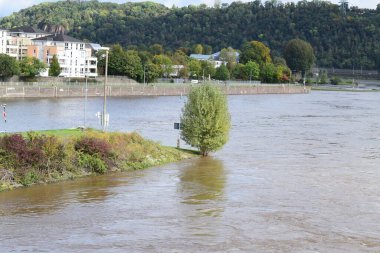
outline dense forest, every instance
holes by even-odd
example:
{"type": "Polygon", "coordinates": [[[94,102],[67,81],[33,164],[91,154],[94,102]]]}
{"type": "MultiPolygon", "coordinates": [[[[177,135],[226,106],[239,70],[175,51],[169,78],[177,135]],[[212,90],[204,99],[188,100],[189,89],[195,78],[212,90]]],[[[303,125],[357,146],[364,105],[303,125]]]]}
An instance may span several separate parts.
{"type": "Polygon", "coordinates": [[[209,7],[205,5],[168,8],[162,5],[150,2],[117,4],[93,1],[77,2],[62,1],[53,3],[44,3],[20,11],[0,20],[0,27],[8,28],[24,25],[35,25],[42,29],[55,32],[64,32],[81,39],[104,44],[113,44],[118,43],[127,48],[147,49],[154,44],[161,44],[165,50],[174,50],[180,48],[190,53],[194,45],[201,44],[214,52],[227,47],[240,48],[244,42],[254,40],[261,41],[271,48],[271,53],[273,57],[282,55],[283,48],[289,39],[298,38],[309,42],[314,49],[317,60],[316,64],[322,67],[380,69],[380,5],[374,10],[351,7],[344,10],[337,5],[325,1],[315,0],[310,2],[304,1],[283,4],[274,0],[265,2],[256,1],[247,3],[235,2],[229,5],[209,7]]]}

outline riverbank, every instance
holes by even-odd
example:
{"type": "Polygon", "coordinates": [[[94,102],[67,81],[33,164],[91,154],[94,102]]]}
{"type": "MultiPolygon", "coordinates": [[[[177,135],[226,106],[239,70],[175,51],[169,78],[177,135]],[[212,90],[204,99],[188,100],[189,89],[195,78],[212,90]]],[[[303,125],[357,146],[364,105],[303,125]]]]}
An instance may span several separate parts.
{"type": "Polygon", "coordinates": [[[355,87],[347,85],[323,85],[319,86],[314,86],[310,89],[316,91],[334,91],[353,92],[380,92],[380,88],[378,87],[368,86],[363,86],[355,87]]]}
{"type": "Polygon", "coordinates": [[[19,134],[8,134],[0,136],[0,191],[9,190],[25,186],[62,181],[87,176],[120,171],[137,170],[160,165],[177,161],[195,156],[195,152],[162,146],[155,142],[143,138],[136,133],[106,133],[94,130],[86,130],[74,129],[72,130],[59,130],[35,132],[30,132],[19,134]]]}
{"type": "MultiPolygon", "coordinates": [[[[6,97],[15,98],[13,97],[34,98],[38,97],[45,98],[82,97],[86,95],[92,97],[104,96],[105,92],[107,96],[114,97],[141,96],[179,96],[188,94],[188,93],[193,85],[199,85],[201,84],[171,84],[167,83],[163,84],[151,84],[147,85],[142,84],[110,85],[104,87],[103,85],[95,84],[88,84],[87,90],[85,84],[81,83],[69,85],[60,84],[41,84],[25,85],[22,83],[4,83],[0,87],[0,97],[6,97]]],[[[275,84],[277,85],[267,84],[252,85],[245,83],[236,85],[226,85],[221,83],[218,84],[225,94],[230,95],[242,95],[265,94],[304,94],[310,92],[310,88],[304,86],[285,84],[275,84]]]]}

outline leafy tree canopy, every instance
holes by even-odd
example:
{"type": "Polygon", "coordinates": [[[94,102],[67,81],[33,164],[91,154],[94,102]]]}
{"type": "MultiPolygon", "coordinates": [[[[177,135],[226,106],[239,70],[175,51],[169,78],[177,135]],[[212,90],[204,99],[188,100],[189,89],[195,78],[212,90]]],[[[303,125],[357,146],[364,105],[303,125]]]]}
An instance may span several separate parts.
{"type": "Polygon", "coordinates": [[[209,84],[205,84],[196,87],[191,90],[188,96],[188,100],[183,109],[181,120],[183,125],[181,133],[181,137],[190,145],[199,149],[203,156],[207,156],[211,152],[220,149],[227,141],[231,124],[230,121],[230,115],[228,109],[227,98],[218,87],[209,84]]]}
{"type": "Polygon", "coordinates": [[[218,80],[225,81],[229,79],[230,79],[230,74],[228,68],[223,63],[221,66],[216,69],[215,78],[218,80]]]}
{"type": "Polygon", "coordinates": [[[38,75],[42,72],[46,70],[46,65],[42,62],[37,59],[38,58],[32,57],[25,57],[19,62],[21,75],[25,77],[34,77],[38,75]]]}
{"type": "Polygon", "coordinates": [[[284,52],[284,56],[288,65],[291,69],[295,71],[299,71],[303,72],[303,73],[311,68],[315,60],[314,51],[310,44],[308,42],[298,39],[293,39],[288,42],[285,48],[284,52]]]}
{"type": "Polygon", "coordinates": [[[270,50],[266,45],[261,42],[257,41],[252,41],[250,42],[245,42],[241,50],[240,61],[240,62],[245,63],[249,61],[253,61],[261,65],[272,62],[271,56],[270,54],[270,50]]]}
{"type": "Polygon", "coordinates": [[[0,54],[0,78],[8,78],[13,76],[14,75],[18,75],[20,71],[19,64],[14,58],[9,56],[5,54],[0,54]]]}

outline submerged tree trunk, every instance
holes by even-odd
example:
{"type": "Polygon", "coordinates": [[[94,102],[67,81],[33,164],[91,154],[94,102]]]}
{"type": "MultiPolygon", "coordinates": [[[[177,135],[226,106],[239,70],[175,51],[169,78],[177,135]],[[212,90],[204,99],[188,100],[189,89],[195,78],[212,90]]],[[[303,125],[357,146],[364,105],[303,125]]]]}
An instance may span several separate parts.
{"type": "Polygon", "coordinates": [[[203,157],[204,157],[208,156],[209,152],[207,149],[201,149],[200,151],[203,157]]]}

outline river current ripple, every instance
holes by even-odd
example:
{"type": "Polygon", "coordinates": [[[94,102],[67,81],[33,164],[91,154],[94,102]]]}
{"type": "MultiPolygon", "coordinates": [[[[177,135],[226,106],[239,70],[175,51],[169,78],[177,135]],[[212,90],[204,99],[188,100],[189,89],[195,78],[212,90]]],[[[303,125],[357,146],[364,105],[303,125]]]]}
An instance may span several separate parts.
{"type": "MultiPolygon", "coordinates": [[[[314,92],[307,95],[279,95],[229,96],[229,103],[233,125],[228,144],[210,158],[197,158],[132,173],[120,173],[55,184],[37,186],[0,193],[0,252],[380,252],[380,93],[314,92]]],[[[184,100],[176,97],[109,98],[107,107],[111,117],[110,131],[138,131],[144,136],[167,145],[175,146],[178,133],[173,129],[173,122],[177,122],[184,100]]],[[[67,99],[7,100],[8,123],[0,123],[0,128],[9,132],[37,129],[62,128],[83,125],[83,99],[67,99]]],[[[94,113],[101,110],[101,98],[88,100],[86,126],[99,127],[94,113]]]]}

